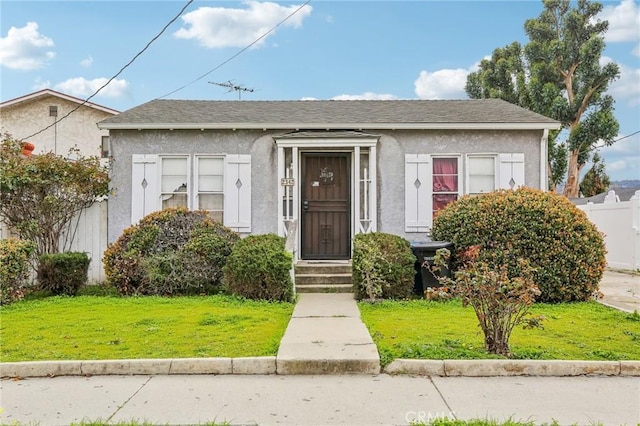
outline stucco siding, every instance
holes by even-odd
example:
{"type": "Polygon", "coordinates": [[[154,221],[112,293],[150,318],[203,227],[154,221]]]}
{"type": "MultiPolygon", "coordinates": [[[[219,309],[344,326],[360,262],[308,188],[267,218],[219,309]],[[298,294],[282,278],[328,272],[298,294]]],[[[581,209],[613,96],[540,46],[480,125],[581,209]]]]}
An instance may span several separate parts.
{"type": "MultiPolygon", "coordinates": [[[[114,115],[88,106],[81,106],[77,111],[55,125],[41,133],[29,138],[28,141],[35,144],[34,154],[53,152],[62,155],[67,154],[71,148],[78,148],[83,156],[100,156],[102,136],[109,136],[108,130],[99,130],[96,123],[114,115]]],[[[0,116],[0,125],[2,132],[6,132],[17,139],[23,139],[54,123],[54,117],[49,116],[49,106],[57,106],[57,119],[59,120],[78,106],[78,104],[58,97],[48,96],[23,103],[3,107],[0,116]]]]}
{"type": "MultiPolygon", "coordinates": [[[[132,154],[251,154],[252,198],[251,228],[253,234],[278,233],[277,194],[279,184],[277,170],[277,150],[273,136],[287,132],[274,130],[173,130],[111,130],[112,151],[115,159],[112,168],[112,185],[116,191],[109,201],[109,242],[114,241],[131,222],[131,192],[132,154]]],[[[526,131],[428,130],[378,131],[372,130],[368,132],[381,135],[377,148],[377,168],[378,230],[403,236],[410,240],[426,240],[426,234],[405,233],[404,222],[404,154],[449,154],[462,155],[472,153],[523,153],[525,157],[525,185],[538,189],[540,182],[540,140],[543,131],[526,131]]]]}
{"type": "Polygon", "coordinates": [[[378,231],[399,235],[413,241],[424,241],[428,238],[426,233],[405,233],[404,222],[404,154],[458,155],[475,154],[523,153],[525,157],[525,183],[527,187],[540,188],[540,141],[543,131],[440,131],[418,131],[376,132],[382,136],[378,145],[378,201],[378,231]]]}
{"type": "Polygon", "coordinates": [[[109,241],[113,242],[131,222],[131,183],[132,165],[131,160],[133,154],[186,154],[190,155],[203,154],[251,154],[252,196],[252,233],[258,234],[277,232],[277,207],[276,203],[277,181],[276,151],[272,136],[264,132],[243,130],[239,131],[226,130],[222,131],[191,131],[187,130],[165,131],[119,131],[111,130],[112,151],[115,159],[111,170],[112,186],[116,194],[110,197],[109,208],[109,241]]]}

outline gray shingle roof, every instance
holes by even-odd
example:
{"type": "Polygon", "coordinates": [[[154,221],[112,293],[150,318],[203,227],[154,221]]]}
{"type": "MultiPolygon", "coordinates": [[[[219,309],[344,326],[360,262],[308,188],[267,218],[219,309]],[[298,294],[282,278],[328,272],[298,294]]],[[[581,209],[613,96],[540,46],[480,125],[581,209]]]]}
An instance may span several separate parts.
{"type": "Polygon", "coordinates": [[[559,122],[498,99],[476,100],[395,100],[391,101],[365,100],[341,101],[217,101],[195,100],[153,100],[98,123],[101,128],[115,129],[138,128],[152,129],[179,128],[268,128],[289,129],[416,128],[515,128],[559,128],[559,122]]]}

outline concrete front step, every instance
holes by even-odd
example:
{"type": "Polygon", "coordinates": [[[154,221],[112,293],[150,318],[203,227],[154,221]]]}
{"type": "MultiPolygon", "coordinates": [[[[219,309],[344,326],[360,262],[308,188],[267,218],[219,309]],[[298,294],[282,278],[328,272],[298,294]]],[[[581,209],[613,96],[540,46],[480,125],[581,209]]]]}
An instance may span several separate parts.
{"type": "Polygon", "coordinates": [[[352,277],[351,273],[347,273],[331,274],[328,273],[324,274],[296,274],[296,283],[301,285],[334,284],[352,284],[352,277]]]}
{"type": "Polygon", "coordinates": [[[296,292],[299,293],[353,293],[353,288],[352,284],[315,284],[301,285],[296,282],[296,292]]]}
{"type": "Polygon", "coordinates": [[[296,264],[295,269],[296,292],[301,293],[352,293],[352,288],[351,263],[343,261],[339,262],[333,262],[329,261],[317,262],[301,261],[296,264]]]}

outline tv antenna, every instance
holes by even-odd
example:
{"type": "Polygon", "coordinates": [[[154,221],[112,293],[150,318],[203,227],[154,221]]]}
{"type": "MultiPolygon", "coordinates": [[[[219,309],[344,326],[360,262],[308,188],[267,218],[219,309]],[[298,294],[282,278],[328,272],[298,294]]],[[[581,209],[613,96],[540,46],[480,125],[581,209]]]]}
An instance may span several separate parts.
{"type": "Polygon", "coordinates": [[[214,82],[209,81],[211,82],[208,83],[213,84],[219,86],[229,88],[228,92],[235,91],[239,92],[238,93],[238,100],[241,100],[241,93],[244,92],[254,92],[255,90],[256,89],[247,88],[240,85],[238,85],[234,84],[230,79],[229,81],[224,83],[214,82]]]}

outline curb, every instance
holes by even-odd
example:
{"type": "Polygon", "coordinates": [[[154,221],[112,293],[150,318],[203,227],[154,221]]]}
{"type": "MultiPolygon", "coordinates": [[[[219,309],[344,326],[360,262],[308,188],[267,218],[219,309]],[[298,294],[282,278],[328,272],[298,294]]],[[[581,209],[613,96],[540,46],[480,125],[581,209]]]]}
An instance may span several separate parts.
{"type": "Polygon", "coordinates": [[[590,375],[591,376],[627,376],[636,377],[640,376],[640,361],[599,361],[567,360],[432,360],[396,359],[384,368],[383,372],[390,374],[406,374],[424,376],[459,377],[487,377],[510,376],[538,376],[557,377],[590,375]]]}
{"type": "Polygon", "coordinates": [[[230,374],[243,375],[263,375],[276,374],[276,356],[268,357],[218,358],[145,359],[119,360],[52,361],[14,362],[0,363],[0,377],[4,378],[15,377],[36,377],[114,375],[177,375],[194,374],[226,375],[230,374]]]}
{"type": "MultiPolygon", "coordinates": [[[[0,363],[0,378],[111,375],[266,375],[279,374],[275,355],[267,357],[152,359],[63,361],[44,361],[0,363]]],[[[461,377],[537,376],[557,377],[574,376],[619,376],[640,377],[640,361],[526,360],[431,360],[397,359],[382,369],[381,373],[393,375],[404,374],[422,376],[461,377]]],[[[378,372],[367,371],[361,374],[378,374],[378,372]]]]}

